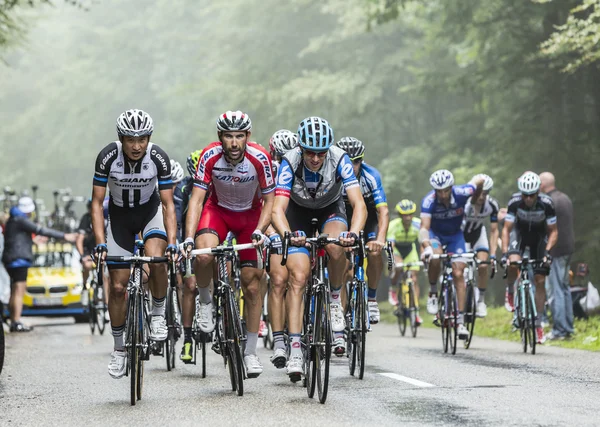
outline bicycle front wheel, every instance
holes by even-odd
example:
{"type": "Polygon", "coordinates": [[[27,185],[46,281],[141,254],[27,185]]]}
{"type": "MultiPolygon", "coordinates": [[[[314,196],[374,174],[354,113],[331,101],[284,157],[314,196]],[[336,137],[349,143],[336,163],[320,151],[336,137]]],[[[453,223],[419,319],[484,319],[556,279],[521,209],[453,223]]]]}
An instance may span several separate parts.
{"type": "Polygon", "coordinates": [[[140,297],[136,291],[129,298],[128,322],[127,320],[128,328],[127,326],[129,340],[128,355],[128,374],[130,378],[130,402],[133,407],[136,404],[137,396],[137,390],[138,352],[137,347],[138,343],[139,321],[138,301],[140,297]]]}
{"type": "Polygon", "coordinates": [[[227,299],[226,316],[225,320],[226,324],[225,327],[227,354],[230,375],[233,391],[237,391],[238,396],[243,396],[243,360],[241,346],[241,338],[242,336],[241,323],[232,293],[228,293],[227,299]]]}
{"type": "Polygon", "coordinates": [[[318,395],[320,403],[325,403],[328,391],[329,376],[329,372],[332,344],[332,334],[330,320],[329,302],[325,292],[321,290],[317,295],[316,299],[315,322],[315,346],[314,367],[313,371],[316,375],[318,395]]]}
{"type": "Polygon", "coordinates": [[[96,323],[98,327],[98,332],[103,335],[107,321],[106,319],[107,307],[104,301],[104,293],[102,287],[97,287],[94,293],[94,297],[95,315],[96,323]]]}
{"type": "Polygon", "coordinates": [[[438,299],[438,322],[439,320],[442,336],[442,342],[444,354],[448,352],[449,342],[449,325],[447,317],[447,290],[443,289],[438,299]]]}
{"type": "Polygon", "coordinates": [[[144,360],[145,360],[143,347],[148,343],[148,335],[144,331],[147,327],[147,314],[144,309],[144,304],[143,299],[140,295],[138,310],[139,310],[138,321],[138,329],[137,327],[138,335],[136,349],[137,357],[136,355],[137,363],[136,380],[137,400],[141,400],[142,396],[144,372],[144,360]]]}
{"type": "Polygon", "coordinates": [[[83,292],[88,292],[88,319],[91,333],[93,336],[95,332],[96,320],[96,312],[95,307],[94,300],[96,296],[96,292],[93,292],[94,286],[92,282],[89,291],[83,290],[83,292]]]}
{"type": "Polygon", "coordinates": [[[412,283],[409,287],[409,306],[410,322],[412,337],[416,337],[417,333],[417,322],[416,318],[417,314],[417,302],[415,301],[414,288],[412,283]]]}
{"type": "Polygon", "coordinates": [[[357,297],[357,308],[356,312],[357,316],[357,320],[356,324],[358,327],[356,337],[355,351],[357,360],[358,372],[358,377],[362,380],[364,376],[366,344],[367,324],[368,308],[365,300],[366,290],[366,285],[364,282],[360,282],[359,287],[359,291],[357,297]]]}
{"type": "Polygon", "coordinates": [[[536,351],[537,338],[536,333],[535,317],[534,299],[532,295],[531,288],[527,288],[526,291],[526,301],[528,325],[528,333],[529,347],[532,355],[534,355],[536,351]]]}
{"type": "Polygon", "coordinates": [[[467,285],[466,300],[466,304],[465,317],[464,322],[469,334],[467,338],[464,342],[464,348],[467,349],[469,348],[471,343],[474,331],[476,318],[476,305],[474,288],[472,284],[467,285]]]}
{"type": "Polygon", "coordinates": [[[456,354],[457,344],[457,329],[458,307],[456,294],[455,289],[452,284],[449,288],[449,293],[448,297],[450,310],[449,311],[449,340],[451,353],[454,355],[456,354]]]}
{"type": "Polygon", "coordinates": [[[401,336],[405,336],[407,325],[407,318],[406,313],[408,308],[405,303],[405,296],[403,291],[404,286],[401,284],[398,290],[397,295],[399,295],[396,315],[400,333],[401,333],[401,336]]]}

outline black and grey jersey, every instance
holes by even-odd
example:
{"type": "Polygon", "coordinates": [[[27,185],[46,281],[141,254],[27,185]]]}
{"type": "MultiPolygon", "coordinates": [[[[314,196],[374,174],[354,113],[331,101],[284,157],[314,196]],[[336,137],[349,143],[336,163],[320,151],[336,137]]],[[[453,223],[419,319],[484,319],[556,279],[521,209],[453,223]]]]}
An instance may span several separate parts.
{"type": "Polygon", "coordinates": [[[469,198],[465,207],[465,215],[463,223],[463,228],[465,236],[470,235],[478,235],[488,216],[491,223],[497,223],[498,221],[499,204],[496,200],[488,195],[481,206],[477,206],[472,203],[472,198],[469,198]]]}
{"type": "Polygon", "coordinates": [[[167,154],[157,145],[149,143],[145,155],[138,162],[133,162],[124,156],[121,142],[115,141],[106,146],[99,154],[96,161],[93,185],[109,188],[112,202],[118,207],[134,207],[146,204],[157,190],[171,189],[173,185],[171,174],[170,160],[167,154]]]}
{"type": "Polygon", "coordinates": [[[540,192],[535,203],[531,208],[527,207],[520,193],[516,193],[512,197],[508,204],[507,214],[504,222],[513,222],[516,230],[523,235],[529,235],[534,234],[543,235],[547,233],[547,225],[557,224],[556,213],[552,199],[547,195],[540,192]]]}

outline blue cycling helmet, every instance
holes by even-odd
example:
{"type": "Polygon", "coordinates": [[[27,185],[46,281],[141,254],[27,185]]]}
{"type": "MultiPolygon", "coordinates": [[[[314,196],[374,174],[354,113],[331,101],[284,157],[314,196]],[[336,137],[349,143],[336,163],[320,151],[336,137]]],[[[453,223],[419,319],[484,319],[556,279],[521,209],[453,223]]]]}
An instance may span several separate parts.
{"type": "Polygon", "coordinates": [[[453,175],[450,171],[443,169],[435,171],[430,178],[430,183],[432,187],[436,190],[440,190],[448,188],[454,185],[454,179],[453,175]]]}
{"type": "Polygon", "coordinates": [[[327,151],[334,142],[334,135],[333,130],[325,119],[318,117],[310,117],[303,120],[298,127],[298,142],[301,148],[312,151],[319,152],[327,151]]]}

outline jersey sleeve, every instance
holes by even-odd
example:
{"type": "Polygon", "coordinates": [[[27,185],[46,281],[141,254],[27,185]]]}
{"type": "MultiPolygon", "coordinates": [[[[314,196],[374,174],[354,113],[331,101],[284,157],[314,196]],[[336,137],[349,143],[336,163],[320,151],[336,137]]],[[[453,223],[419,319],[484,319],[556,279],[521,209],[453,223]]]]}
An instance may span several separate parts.
{"type": "Polygon", "coordinates": [[[387,206],[387,200],[385,192],[382,183],[381,175],[376,169],[371,167],[368,171],[364,170],[365,175],[369,175],[367,177],[371,187],[371,193],[373,197],[376,209],[377,207],[387,206]]]}
{"type": "Polygon", "coordinates": [[[517,215],[518,205],[520,201],[520,197],[513,197],[509,202],[507,210],[507,213],[505,217],[505,222],[509,222],[514,223],[516,220],[517,215]]]}
{"type": "Polygon", "coordinates": [[[276,196],[282,196],[288,198],[290,197],[291,192],[294,180],[294,174],[291,166],[287,159],[283,158],[279,167],[277,178],[277,183],[275,193],[276,196]]]}
{"type": "Polygon", "coordinates": [[[493,198],[489,197],[488,201],[491,208],[490,218],[490,222],[493,223],[497,223],[498,221],[499,205],[497,201],[493,198]]]}
{"type": "Polygon", "coordinates": [[[556,211],[552,200],[550,197],[545,197],[543,200],[546,219],[547,226],[548,225],[552,225],[557,223],[556,211]]]}
{"type": "Polygon", "coordinates": [[[221,156],[222,150],[222,146],[218,143],[213,143],[203,149],[200,155],[200,158],[194,178],[194,186],[195,186],[207,191],[212,180],[212,171],[215,164],[221,156]]]}
{"type": "Polygon", "coordinates": [[[337,176],[342,180],[344,189],[347,190],[350,188],[359,187],[359,183],[356,176],[355,176],[352,163],[348,155],[344,154],[338,164],[337,171],[337,176]]]}
{"type": "Polygon", "coordinates": [[[434,192],[430,192],[429,194],[422,199],[421,208],[421,215],[420,213],[421,218],[427,217],[431,217],[433,210],[434,203],[435,199],[435,196],[434,192]]]}
{"type": "Polygon", "coordinates": [[[93,180],[93,185],[95,186],[106,187],[107,185],[111,166],[117,157],[118,151],[116,142],[113,142],[100,151],[97,157],[95,165],[95,170],[93,180]]]}
{"type": "Polygon", "coordinates": [[[252,162],[256,170],[260,187],[262,194],[267,194],[273,192],[275,189],[275,179],[273,173],[273,169],[270,155],[266,151],[264,148],[257,144],[253,144],[248,146],[250,156],[249,158],[252,162]]]}
{"type": "Polygon", "coordinates": [[[172,189],[173,183],[171,176],[171,169],[170,160],[166,152],[156,145],[153,145],[151,151],[150,156],[157,169],[157,174],[159,190],[165,190],[172,189]]]}
{"type": "Polygon", "coordinates": [[[473,184],[470,183],[462,185],[454,186],[452,190],[454,194],[454,197],[460,200],[462,205],[466,205],[469,198],[475,193],[476,188],[473,184]]]}

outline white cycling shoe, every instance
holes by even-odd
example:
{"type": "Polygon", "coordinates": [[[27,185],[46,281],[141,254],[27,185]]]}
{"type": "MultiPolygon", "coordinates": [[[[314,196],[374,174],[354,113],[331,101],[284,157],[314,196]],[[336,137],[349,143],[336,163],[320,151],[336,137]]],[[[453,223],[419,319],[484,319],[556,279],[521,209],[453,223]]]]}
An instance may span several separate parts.
{"type": "Polygon", "coordinates": [[[487,316],[487,307],[484,301],[477,303],[476,317],[483,318],[487,316]]]}
{"type": "Polygon", "coordinates": [[[379,323],[380,319],[380,312],[378,304],[376,301],[368,301],[368,305],[369,319],[371,324],[375,324],[379,323]]]}
{"type": "Polygon", "coordinates": [[[280,348],[276,348],[273,353],[273,354],[270,359],[271,363],[278,369],[281,369],[285,367],[287,362],[287,353],[285,349],[280,348]]]}
{"type": "Polygon", "coordinates": [[[257,355],[252,354],[244,355],[244,363],[246,367],[246,373],[248,378],[255,378],[259,376],[263,371],[263,367],[257,355]]]}
{"type": "Polygon", "coordinates": [[[153,315],[151,319],[150,326],[150,339],[158,342],[166,340],[168,334],[168,330],[165,317],[158,315],[153,315]]]}
{"type": "Polygon", "coordinates": [[[127,352],[124,350],[114,350],[111,354],[111,358],[108,367],[108,372],[111,377],[116,379],[120,379],[124,376],[126,372],[127,356],[127,352]]]}
{"type": "Polygon", "coordinates": [[[469,332],[465,326],[463,325],[465,324],[458,324],[457,327],[457,334],[459,339],[462,340],[466,340],[469,336],[469,332]]]}
{"type": "Polygon", "coordinates": [[[333,332],[340,332],[344,331],[345,327],[345,323],[344,318],[343,311],[342,307],[340,303],[331,303],[330,305],[331,321],[331,325],[333,332]]]}
{"type": "Polygon", "coordinates": [[[215,326],[213,315],[213,306],[212,301],[208,303],[199,303],[198,308],[198,312],[197,314],[199,321],[198,320],[200,330],[205,333],[210,333],[214,330],[215,326]]]}
{"type": "Polygon", "coordinates": [[[437,295],[433,294],[430,294],[427,301],[427,312],[430,314],[434,315],[437,313],[438,309],[438,302],[437,295]]]}

